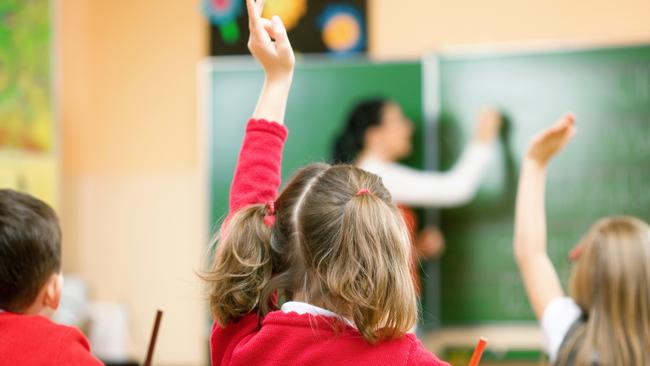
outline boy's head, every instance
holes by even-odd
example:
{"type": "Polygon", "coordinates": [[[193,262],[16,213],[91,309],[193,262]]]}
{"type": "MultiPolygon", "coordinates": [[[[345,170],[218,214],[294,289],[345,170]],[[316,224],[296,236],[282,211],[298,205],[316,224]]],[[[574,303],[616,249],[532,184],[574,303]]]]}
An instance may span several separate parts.
{"type": "Polygon", "coordinates": [[[58,307],[61,289],[61,233],[57,217],[53,209],[43,202],[29,195],[7,189],[0,189],[0,309],[17,313],[49,315],[58,307]]]}

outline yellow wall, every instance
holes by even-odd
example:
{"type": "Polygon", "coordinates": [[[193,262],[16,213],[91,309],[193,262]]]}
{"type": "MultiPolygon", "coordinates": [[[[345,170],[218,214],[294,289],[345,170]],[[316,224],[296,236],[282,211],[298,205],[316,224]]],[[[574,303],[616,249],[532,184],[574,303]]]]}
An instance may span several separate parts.
{"type": "Polygon", "coordinates": [[[158,307],[165,310],[156,355],[156,364],[204,364],[206,353],[206,308],[200,285],[194,271],[200,268],[205,249],[207,224],[204,189],[197,144],[198,128],[196,105],[196,64],[207,51],[207,34],[197,1],[177,0],[59,0],[55,6],[57,29],[58,92],[62,145],[62,222],[64,234],[64,271],[76,273],[88,280],[94,300],[126,303],[133,319],[133,355],[141,360],[144,356],[155,311],[158,307]]]}
{"type": "MultiPolygon", "coordinates": [[[[62,218],[64,234],[64,267],[66,271],[80,274],[89,281],[95,300],[125,302],[133,314],[134,356],[141,358],[144,353],[155,309],[159,307],[165,311],[156,358],[156,364],[196,365],[205,363],[206,308],[201,288],[194,271],[200,267],[205,251],[207,220],[207,198],[197,115],[196,63],[207,51],[207,28],[199,12],[199,0],[57,0],[55,4],[57,27],[57,86],[62,145],[62,218]]],[[[595,42],[618,42],[650,39],[650,1],[644,0],[603,1],[573,0],[516,1],[369,0],[370,53],[379,58],[418,57],[436,48],[457,45],[513,41],[548,40],[595,42]]]]}
{"type": "Polygon", "coordinates": [[[370,53],[378,58],[417,57],[436,49],[452,46],[486,43],[514,42],[519,43],[534,41],[593,43],[650,42],[650,0],[526,0],[495,0],[489,1],[465,0],[369,0],[369,19],[370,53]]]}

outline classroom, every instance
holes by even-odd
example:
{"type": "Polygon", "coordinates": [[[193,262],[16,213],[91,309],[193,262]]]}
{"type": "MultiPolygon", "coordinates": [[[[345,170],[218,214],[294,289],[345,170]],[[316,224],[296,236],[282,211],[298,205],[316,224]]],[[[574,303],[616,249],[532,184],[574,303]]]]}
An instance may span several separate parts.
{"type": "Polygon", "coordinates": [[[0,0],[0,365],[193,366],[228,365],[650,365],[650,3],[646,0],[594,1],[308,0],[0,0]]]}

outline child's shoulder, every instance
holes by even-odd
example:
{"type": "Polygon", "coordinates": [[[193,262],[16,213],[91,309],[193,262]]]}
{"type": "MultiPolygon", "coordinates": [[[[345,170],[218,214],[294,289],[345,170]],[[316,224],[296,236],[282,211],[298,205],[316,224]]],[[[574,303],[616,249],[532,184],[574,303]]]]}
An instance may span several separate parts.
{"type": "Polygon", "coordinates": [[[41,339],[55,340],[59,342],[70,342],[81,343],[84,347],[88,348],[88,342],[84,335],[76,328],[56,323],[44,317],[36,315],[26,315],[11,313],[3,313],[0,314],[0,324],[3,330],[3,333],[7,335],[16,333],[21,338],[28,338],[33,337],[41,339]]]}
{"type": "Polygon", "coordinates": [[[248,333],[257,329],[258,329],[261,322],[263,318],[256,313],[252,312],[247,314],[225,326],[221,326],[216,322],[213,323],[212,332],[212,337],[241,333],[248,333]]]}
{"type": "Polygon", "coordinates": [[[427,350],[421,342],[414,334],[410,333],[404,337],[405,341],[410,343],[409,357],[406,365],[413,366],[450,366],[449,364],[441,360],[435,355],[431,351],[427,350]]]}
{"type": "Polygon", "coordinates": [[[250,335],[258,331],[261,318],[255,313],[250,313],[235,321],[223,327],[214,321],[210,338],[211,358],[211,365],[217,365],[228,364],[235,346],[245,338],[250,335]]]}
{"type": "Polygon", "coordinates": [[[37,331],[41,334],[63,334],[75,329],[68,326],[57,324],[50,320],[44,317],[36,315],[28,315],[6,312],[2,312],[0,315],[0,322],[5,330],[20,329],[24,332],[33,331],[37,331]]]}
{"type": "Polygon", "coordinates": [[[0,352],[15,360],[22,362],[28,359],[33,361],[48,358],[67,361],[76,361],[83,360],[85,364],[99,365],[100,363],[90,355],[88,342],[84,335],[76,328],[55,323],[45,317],[32,315],[26,315],[11,313],[0,313],[0,327],[5,342],[0,342],[0,352]],[[1,349],[6,346],[9,349],[1,349]]]}

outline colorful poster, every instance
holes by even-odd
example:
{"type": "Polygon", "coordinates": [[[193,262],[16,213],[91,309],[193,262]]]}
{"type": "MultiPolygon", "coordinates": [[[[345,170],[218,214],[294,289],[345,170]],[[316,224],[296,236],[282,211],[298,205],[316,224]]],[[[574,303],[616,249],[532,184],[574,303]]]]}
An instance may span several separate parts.
{"type": "MultiPolygon", "coordinates": [[[[263,16],[269,18],[275,14],[281,17],[287,29],[294,49],[299,53],[324,53],[336,56],[347,56],[362,53],[367,50],[367,21],[366,0],[266,0],[263,16]]],[[[249,53],[246,46],[248,34],[244,0],[204,0],[202,4],[204,13],[211,25],[211,55],[232,55],[249,53]]]]}
{"type": "Polygon", "coordinates": [[[50,4],[48,0],[1,0],[0,5],[0,188],[13,188],[28,192],[56,206],[58,167],[56,147],[56,132],[52,108],[50,4]]]}

